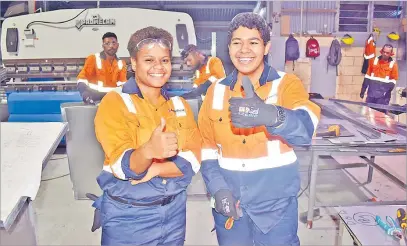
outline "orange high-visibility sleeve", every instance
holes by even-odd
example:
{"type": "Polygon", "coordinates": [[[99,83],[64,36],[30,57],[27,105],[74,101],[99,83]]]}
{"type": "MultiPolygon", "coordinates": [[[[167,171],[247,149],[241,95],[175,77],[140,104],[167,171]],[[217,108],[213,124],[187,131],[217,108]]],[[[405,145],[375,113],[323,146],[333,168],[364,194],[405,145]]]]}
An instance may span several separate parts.
{"type": "Polygon", "coordinates": [[[105,154],[105,165],[110,165],[113,174],[119,178],[124,176],[117,173],[117,170],[121,170],[121,160],[125,152],[133,148],[134,146],[134,142],[132,136],[132,129],[129,128],[124,115],[127,109],[120,95],[115,92],[109,92],[104,97],[99,105],[94,121],[96,137],[103,149],[105,154]]]}
{"type": "Polygon", "coordinates": [[[96,60],[95,55],[91,55],[86,58],[85,63],[82,69],[78,75],[77,79],[79,80],[80,79],[91,81],[95,80],[96,74],[96,60]]]}
{"type": "Polygon", "coordinates": [[[183,136],[185,139],[185,144],[186,145],[182,146],[182,151],[191,151],[195,156],[198,161],[199,165],[201,162],[201,156],[202,138],[196,122],[194,118],[194,114],[190,106],[186,100],[182,98],[180,98],[185,106],[185,108],[187,116],[187,124],[185,125],[189,126],[185,129],[185,135],[183,136]]]}
{"type": "Polygon", "coordinates": [[[321,110],[319,106],[309,100],[309,95],[305,89],[300,79],[294,75],[290,74],[286,74],[285,76],[288,76],[280,86],[278,94],[279,94],[278,98],[282,98],[281,105],[285,108],[293,110],[300,109],[307,111],[313,123],[315,130],[317,126],[320,119],[321,110]]]}
{"type": "Polygon", "coordinates": [[[395,63],[394,64],[389,77],[391,79],[398,80],[399,75],[398,74],[398,65],[399,64],[395,63]]]}
{"type": "Polygon", "coordinates": [[[222,78],[226,76],[225,72],[224,67],[221,60],[219,58],[215,57],[213,57],[211,61],[210,67],[210,71],[212,75],[216,77],[218,79],[222,78]]]}
{"type": "Polygon", "coordinates": [[[123,64],[123,68],[121,69],[119,73],[118,82],[126,82],[127,80],[127,66],[125,61],[123,60],[121,60],[123,64]]]}
{"type": "MultiPolygon", "coordinates": [[[[213,99],[213,91],[216,84],[217,83],[214,83],[209,87],[208,92],[201,106],[198,117],[198,125],[202,138],[202,148],[204,149],[208,149],[217,150],[218,148],[215,139],[214,128],[213,123],[209,117],[210,112],[211,108],[211,103],[213,99]]],[[[202,156],[202,160],[206,160],[205,156],[202,156]]]]}

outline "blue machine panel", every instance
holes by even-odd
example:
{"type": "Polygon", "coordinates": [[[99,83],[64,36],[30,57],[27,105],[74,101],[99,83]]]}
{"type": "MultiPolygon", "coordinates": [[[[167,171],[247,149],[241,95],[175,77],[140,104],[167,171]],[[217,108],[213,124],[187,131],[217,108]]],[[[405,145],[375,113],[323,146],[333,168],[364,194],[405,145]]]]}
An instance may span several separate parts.
{"type": "Polygon", "coordinates": [[[67,102],[80,102],[83,100],[78,92],[61,92],[18,92],[10,93],[7,100],[9,112],[10,116],[14,114],[31,115],[38,115],[61,114],[60,104],[67,102]]]}

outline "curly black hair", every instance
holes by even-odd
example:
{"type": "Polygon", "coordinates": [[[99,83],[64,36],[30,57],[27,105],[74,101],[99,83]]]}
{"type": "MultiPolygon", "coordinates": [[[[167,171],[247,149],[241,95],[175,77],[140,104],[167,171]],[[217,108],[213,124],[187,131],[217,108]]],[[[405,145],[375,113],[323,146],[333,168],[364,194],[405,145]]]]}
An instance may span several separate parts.
{"type": "Polygon", "coordinates": [[[171,34],[167,31],[163,29],[154,27],[153,26],[149,26],[149,27],[144,28],[137,31],[133,34],[131,36],[128,43],[127,49],[131,57],[135,57],[137,52],[137,51],[136,47],[139,42],[145,39],[151,38],[154,39],[164,39],[170,42],[172,48],[173,46],[173,38],[171,34]]]}
{"type": "Polygon", "coordinates": [[[270,41],[270,32],[271,26],[267,24],[266,20],[264,18],[257,14],[250,12],[246,13],[241,13],[235,16],[232,20],[229,25],[228,36],[228,43],[230,43],[233,33],[236,30],[240,27],[245,27],[251,29],[257,29],[260,33],[263,40],[265,44],[270,41]]]}

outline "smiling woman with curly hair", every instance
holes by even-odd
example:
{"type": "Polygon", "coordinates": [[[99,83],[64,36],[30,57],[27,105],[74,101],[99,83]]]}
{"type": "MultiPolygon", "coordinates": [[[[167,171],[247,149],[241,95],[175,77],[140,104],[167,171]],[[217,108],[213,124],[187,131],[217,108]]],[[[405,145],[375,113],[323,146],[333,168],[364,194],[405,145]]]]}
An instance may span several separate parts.
{"type": "Polygon", "coordinates": [[[153,27],[147,27],[136,32],[131,36],[127,47],[130,55],[132,68],[136,75],[125,83],[121,92],[109,92],[100,103],[95,119],[95,129],[97,138],[106,154],[103,170],[97,180],[104,193],[93,205],[101,216],[102,236],[102,245],[183,245],[185,238],[186,214],[186,190],[193,176],[200,169],[200,156],[201,138],[191,109],[186,101],[178,97],[169,98],[167,93],[163,87],[171,75],[171,57],[173,38],[167,31],[153,27]]]}

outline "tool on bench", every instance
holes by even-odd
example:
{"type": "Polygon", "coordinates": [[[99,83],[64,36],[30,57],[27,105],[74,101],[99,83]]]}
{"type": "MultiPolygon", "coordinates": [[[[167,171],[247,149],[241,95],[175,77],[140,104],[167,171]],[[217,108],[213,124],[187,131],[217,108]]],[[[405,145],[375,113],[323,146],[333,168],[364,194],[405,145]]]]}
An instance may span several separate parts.
{"type": "Polygon", "coordinates": [[[323,138],[332,137],[339,137],[340,135],[340,126],[338,125],[332,125],[328,127],[328,131],[324,132],[319,132],[316,133],[316,137],[325,137],[323,138]]]}
{"type": "Polygon", "coordinates": [[[407,219],[406,212],[403,208],[399,208],[397,211],[397,216],[399,224],[404,233],[404,235],[406,235],[407,223],[407,219]]]}
{"type": "Polygon", "coordinates": [[[387,234],[396,238],[397,239],[402,239],[403,235],[403,234],[402,230],[394,220],[392,217],[388,216],[386,216],[386,223],[383,221],[382,221],[380,216],[376,216],[376,221],[378,224],[386,233],[387,234]]]}

